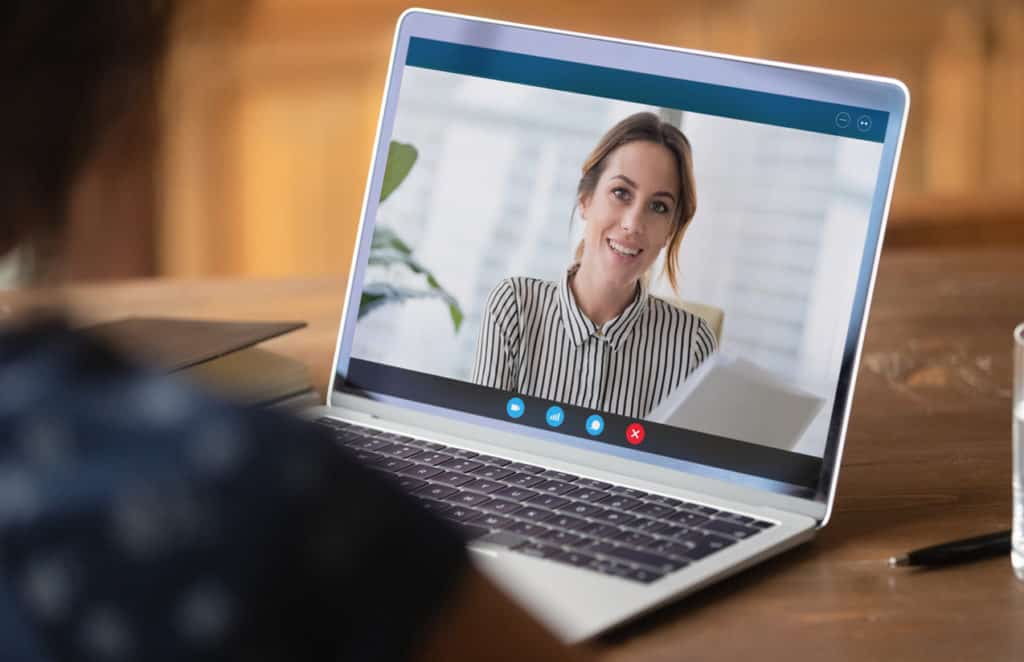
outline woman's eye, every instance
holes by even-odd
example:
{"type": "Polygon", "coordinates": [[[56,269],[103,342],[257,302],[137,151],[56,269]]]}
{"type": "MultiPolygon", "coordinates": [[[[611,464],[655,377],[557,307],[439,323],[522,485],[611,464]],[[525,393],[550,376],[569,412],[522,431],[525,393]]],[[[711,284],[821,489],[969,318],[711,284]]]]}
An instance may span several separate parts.
{"type": "Polygon", "coordinates": [[[631,198],[631,192],[624,188],[620,187],[612,188],[612,193],[614,197],[622,201],[629,201],[631,198]]]}
{"type": "Polygon", "coordinates": [[[651,208],[655,213],[662,214],[666,214],[670,211],[668,207],[664,202],[658,201],[653,201],[651,204],[651,208]]]}

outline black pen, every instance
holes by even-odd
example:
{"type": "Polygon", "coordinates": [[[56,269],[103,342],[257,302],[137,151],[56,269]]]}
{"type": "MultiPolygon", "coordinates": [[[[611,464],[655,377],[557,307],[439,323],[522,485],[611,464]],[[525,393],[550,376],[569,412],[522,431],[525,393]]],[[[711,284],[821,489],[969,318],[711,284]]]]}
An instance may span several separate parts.
{"type": "Polygon", "coordinates": [[[933,566],[958,563],[1008,554],[1011,548],[1011,530],[1007,530],[966,539],[949,542],[912,551],[900,556],[894,556],[889,559],[889,565],[893,567],[904,566],[933,566]]]}

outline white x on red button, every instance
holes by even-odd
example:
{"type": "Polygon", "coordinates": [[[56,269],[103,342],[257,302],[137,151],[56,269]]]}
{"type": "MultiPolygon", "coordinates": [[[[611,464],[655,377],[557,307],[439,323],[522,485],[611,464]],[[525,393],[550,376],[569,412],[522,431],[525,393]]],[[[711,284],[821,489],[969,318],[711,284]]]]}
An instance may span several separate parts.
{"type": "Polygon", "coordinates": [[[644,441],[645,433],[643,426],[638,423],[632,423],[627,427],[626,434],[626,438],[629,443],[633,445],[638,445],[644,441]]]}

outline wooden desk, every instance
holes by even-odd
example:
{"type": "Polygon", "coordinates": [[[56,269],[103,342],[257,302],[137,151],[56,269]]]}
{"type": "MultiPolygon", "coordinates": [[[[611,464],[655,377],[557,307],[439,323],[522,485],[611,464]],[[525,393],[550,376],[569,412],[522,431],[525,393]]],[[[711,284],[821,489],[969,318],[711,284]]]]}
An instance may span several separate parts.
{"type": "MultiPolygon", "coordinates": [[[[1011,329],[1024,318],[1024,249],[887,253],[882,261],[858,383],[833,520],[815,541],[605,637],[601,643],[615,660],[809,659],[846,660],[1024,660],[1024,583],[1017,583],[1005,558],[935,571],[892,570],[885,561],[889,555],[947,539],[1008,527],[1010,516],[1010,391],[1011,329]]],[[[144,282],[74,289],[71,296],[82,313],[93,319],[156,314],[204,316],[233,319],[306,319],[311,327],[271,342],[279,350],[309,362],[319,389],[326,387],[343,290],[341,279],[271,281],[144,282]]],[[[18,306],[18,297],[7,296],[0,304],[18,306]]]]}

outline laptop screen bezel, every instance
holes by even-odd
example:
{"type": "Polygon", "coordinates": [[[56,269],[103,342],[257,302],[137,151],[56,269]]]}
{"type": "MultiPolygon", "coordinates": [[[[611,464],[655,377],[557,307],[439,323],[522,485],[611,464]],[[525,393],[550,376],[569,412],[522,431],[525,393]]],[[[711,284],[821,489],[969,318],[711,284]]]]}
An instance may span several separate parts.
{"type": "Polygon", "coordinates": [[[360,285],[370,245],[388,150],[410,38],[417,37],[635,71],[677,77],[682,70],[688,80],[885,111],[889,113],[863,257],[860,267],[819,480],[813,495],[799,497],[825,506],[822,522],[827,519],[831,509],[853,393],[855,369],[859,361],[876,272],[909,105],[908,89],[896,80],[667,47],[500,22],[425,10],[407,10],[398,21],[383,99],[374,150],[351,269],[328,390],[328,405],[332,405],[334,393],[341,393],[355,332],[360,285]]]}

